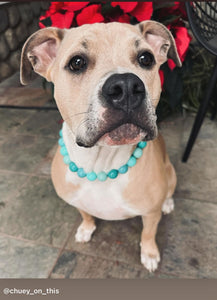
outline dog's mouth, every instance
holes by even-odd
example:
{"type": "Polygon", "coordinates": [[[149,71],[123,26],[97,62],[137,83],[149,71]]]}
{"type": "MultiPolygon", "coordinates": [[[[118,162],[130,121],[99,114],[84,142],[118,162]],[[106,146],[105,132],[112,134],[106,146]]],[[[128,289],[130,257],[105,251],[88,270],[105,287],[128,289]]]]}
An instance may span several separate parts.
{"type": "Polygon", "coordinates": [[[139,127],[138,126],[131,123],[125,123],[110,131],[103,135],[98,142],[100,143],[102,142],[108,145],[118,145],[131,144],[135,144],[142,140],[141,139],[145,137],[146,133],[139,127]]]}

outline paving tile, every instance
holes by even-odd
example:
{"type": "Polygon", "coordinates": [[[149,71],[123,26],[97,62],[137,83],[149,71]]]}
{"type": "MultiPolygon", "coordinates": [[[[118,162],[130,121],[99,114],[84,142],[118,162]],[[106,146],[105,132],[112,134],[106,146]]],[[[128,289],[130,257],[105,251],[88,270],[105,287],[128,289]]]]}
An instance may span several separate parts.
{"type": "Polygon", "coordinates": [[[58,139],[58,131],[59,131],[61,127],[60,120],[61,122],[61,117],[59,112],[57,111],[45,111],[42,110],[38,111],[30,118],[20,127],[19,128],[17,132],[21,134],[37,135],[50,136],[55,137],[57,141],[58,139]]]}
{"type": "Polygon", "coordinates": [[[57,142],[50,150],[46,156],[41,162],[38,166],[35,171],[35,174],[39,174],[45,175],[50,177],[51,175],[51,164],[54,156],[57,150],[58,144],[57,142]]]}
{"type": "Polygon", "coordinates": [[[112,261],[91,256],[84,255],[77,252],[72,252],[66,251],[62,253],[62,254],[56,264],[52,274],[50,278],[98,278],[102,279],[109,278],[130,279],[137,278],[150,278],[155,276],[149,273],[142,267],[139,268],[135,266],[127,264],[117,261],[112,261]]]}
{"type": "Polygon", "coordinates": [[[14,239],[10,237],[0,235],[0,278],[47,278],[49,273],[57,258],[59,250],[57,249],[40,245],[36,245],[27,241],[23,241],[14,239]]]}
{"type": "Polygon", "coordinates": [[[0,84],[0,89],[7,88],[12,86],[14,87],[18,87],[22,86],[21,82],[20,81],[20,72],[17,72],[15,73],[11,76],[7,78],[3,81],[0,84]]]}
{"type": "Polygon", "coordinates": [[[169,275],[179,276],[181,278],[217,278],[217,233],[216,229],[217,211],[217,205],[210,203],[204,203],[197,201],[186,199],[180,199],[176,201],[176,205],[174,213],[168,216],[167,224],[168,223],[167,229],[168,231],[167,244],[164,250],[160,273],[165,273],[169,275]]]}
{"type": "Polygon", "coordinates": [[[183,125],[185,118],[180,114],[176,114],[167,118],[159,124],[159,130],[162,134],[166,143],[168,149],[178,149],[180,148],[181,140],[183,129],[183,125]]]}
{"type": "Polygon", "coordinates": [[[38,136],[20,135],[14,134],[9,137],[0,147],[0,169],[7,170],[17,171],[21,172],[30,173],[35,169],[42,159],[46,156],[49,151],[56,143],[56,139],[48,137],[38,136]]]}
{"type": "MultiPolygon", "coordinates": [[[[203,139],[207,141],[208,140],[215,140],[216,142],[217,136],[217,120],[215,120],[211,121],[209,118],[205,118],[196,140],[197,141],[203,139]]],[[[182,145],[185,146],[189,137],[195,119],[195,115],[189,114],[188,114],[185,119],[183,126],[183,132],[182,145]]]]}
{"type": "Polygon", "coordinates": [[[0,84],[0,104],[5,105],[31,106],[35,106],[37,107],[45,105],[51,101],[52,97],[51,90],[49,82],[45,91],[43,85],[44,79],[39,76],[32,82],[26,86],[23,86],[20,82],[20,73],[18,72],[12,76],[8,78],[0,84]]]}
{"type": "Polygon", "coordinates": [[[43,106],[46,102],[50,101],[51,97],[52,97],[50,93],[42,88],[34,88],[34,90],[30,87],[16,87],[18,88],[13,87],[9,87],[6,89],[1,89],[0,94],[0,104],[3,105],[9,105],[30,106],[36,106],[38,107],[43,106]]]}
{"type": "MultiPolygon", "coordinates": [[[[140,258],[140,239],[142,228],[142,223],[140,217],[130,219],[121,221],[105,221],[97,219],[96,222],[97,228],[90,242],[86,243],[77,243],[74,238],[77,228],[81,221],[80,217],[79,217],[73,229],[73,232],[67,244],[66,249],[75,250],[82,253],[116,261],[117,260],[121,262],[128,263],[137,266],[141,267],[140,258]]],[[[160,221],[157,237],[157,242],[159,246],[159,250],[162,251],[164,244],[166,236],[165,235],[165,228],[164,219],[162,219],[161,223],[160,221]]]]}
{"type": "Polygon", "coordinates": [[[217,179],[217,165],[216,161],[217,153],[217,149],[216,140],[212,139],[200,139],[199,137],[195,144],[192,152],[187,163],[182,163],[180,160],[176,165],[176,170],[178,178],[178,182],[176,191],[176,195],[184,197],[217,203],[217,179]]]}
{"type": "MultiPolygon", "coordinates": [[[[16,87],[26,87],[22,85],[20,81],[20,72],[18,71],[11,76],[0,83],[0,90],[1,88],[16,87]]],[[[43,90],[43,84],[44,80],[43,77],[39,76],[38,77],[28,84],[27,87],[36,88],[42,88],[43,90]]],[[[47,82],[46,85],[48,88],[50,85],[50,83],[47,82]]]]}
{"type": "Polygon", "coordinates": [[[180,160],[180,154],[182,135],[183,129],[184,117],[179,114],[176,114],[166,119],[159,124],[159,131],[162,135],[165,141],[167,152],[173,165],[175,166],[178,160],[180,160]]]}
{"type": "Polygon", "coordinates": [[[216,181],[217,175],[217,169],[212,166],[216,166],[216,156],[212,158],[212,154],[217,155],[217,149],[214,151],[210,150],[206,150],[207,155],[204,155],[204,150],[200,149],[199,151],[201,155],[201,157],[198,152],[194,152],[194,156],[190,159],[189,158],[188,164],[184,164],[180,162],[176,165],[176,170],[178,181],[175,195],[178,197],[185,197],[193,199],[198,199],[205,202],[212,202],[217,204],[217,179],[216,181]],[[209,161],[204,157],[210,156],[209,161]],[[203,157],[203,160],[200,158],[203,157]]]}
{"type": "Polygon", "coordinates": [[[0,147],[2,145],[6,138],[4,135],[0,135],[0,147]]]}
{"type": "Polygon", "coordinates": [[[160,279],[177,279],[180,277],[175,275],[169,274],[170,275],[166,274],[161,274],[161,273],[157,275],[157,278],[160,279]]]}
{"type": "Polygon", "coordinates": [[[17,191],[20,186],[25,183],[28,178],[28,176],[26,175],[6,173],[4,173],[0,171],[0,207],[2,207],[6,205],[5,201],[13,194],[17,191]]]}
{"type": "Polygon", "coordinates": [[[15,109],[6,109],[0,108],[0,118],[1,122],[0,131],[0,135],[4,135],[8,136],[9,135],[18,128],[20,127],[25,120],[31,117],[35,114],[35,111],[31,111],[15,109]]]}
{"type": "Polygon", "coordinates": [[[55,192],[50,179],[40,177],[32,177],[22,189],[16,199],[11,199],[0,211],[0,232],[13,236],[23,238],[34,241],[38,243],[48,244],[57,247],[62,247],[74,225],[75,221],[78,216],[77,211],[58,197],[55,192]]]}

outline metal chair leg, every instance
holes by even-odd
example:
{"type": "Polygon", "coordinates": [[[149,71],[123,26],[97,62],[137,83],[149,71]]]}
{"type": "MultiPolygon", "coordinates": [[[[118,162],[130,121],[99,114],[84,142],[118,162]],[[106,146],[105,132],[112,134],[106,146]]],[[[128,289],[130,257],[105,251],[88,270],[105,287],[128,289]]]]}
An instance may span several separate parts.
{"type": "Polygon", "coordinates": [[[200,129],[207,111],[208,109],[208,107],[213,90],[217,81],[217,56],[216,58],[215,65],[213,71],[210,81],[207,88],[204,100],[201,103],[196,117],[194,123],[188,142],[182,159],[182,162],[187,162],[188,159],[200,129]]]}

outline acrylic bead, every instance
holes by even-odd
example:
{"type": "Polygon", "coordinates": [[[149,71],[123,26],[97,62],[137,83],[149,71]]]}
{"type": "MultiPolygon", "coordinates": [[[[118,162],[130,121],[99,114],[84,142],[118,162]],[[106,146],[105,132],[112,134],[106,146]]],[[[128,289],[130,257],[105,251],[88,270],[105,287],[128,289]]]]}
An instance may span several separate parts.
{"type": "Polygon", "coordinates": [[[63,138],[60,138],[58,141],[59,145],[61,146],[65,146],[63,138]]]}
{"type": "Polygon", "coordinates": [[[77,173],[80,178],[84,178],[86,175],[85,170],[84,172],[83,168],[79,168],[77,172],[77,173]]]}
{"type": "Polygon", "coordinates": [[[59,132],[60,137],[58,141],[58,142],[61,147],[60,152],[63,156],[63,160],[65,164],[69,165],[69,169],[73,172],[77,172],[77,175],[81,178],[87,177],[88,181],[93,181],[97,179],[102,182],[105,181],[108,177],[112,179],[114,179],[120,174],[118,173],[123,174],[127,173],[129,167],[132,167],[136,165],[137,159],[141,157],[143,153],[143,149],[146,147],[147,143],[146,141],[142,141],[137,144],[137,148],[134,150],[133,154],[125,165],[121,166],[118,170],[114,169],[110,170],[107,175],[104,171],[102,171],[97,174],[95,172],[91,172],[86,174],[83,168],[78,168],[76,164],[75,163],[70,161],[70,157],[69,157],[67,149],[64,142],[62,131],[62,128],[59,132]]]}
{"type": "Polygon", "coordinates": [[[78,170],[78,168],[74,162],[70,162],[69,167],[69,169],[73,172],[77,172],[78,170]]]}
{"type": "Polygon", "coordinates": [[[144,151],[140,148],[136,148],[133,153],[134,157],[139,158],[142,156],[143,152],[144,151]]]}
{"type": "Polygon", "coordinates": [[[68,154],[67,149],[64,145],[62,148],[61,146],[60,153],[64,156],[68,154]]]}
{"type": "Polygon", "coordinates": [[[118,170],[120,174],[125,174],[128,170],[128,165],[123,165],[123,166],[118,169],[120,170],[118,170]]]}
{"type": "Polygon", "coordinates": [[[87,174],[87,178],[89,181],[93,181],[96,180],[97,176],[95,172],[91,172],[87,174]]]}
{"type": "Polygon", "coordinates": [[[127,163],[127,164],[129,167],[133,167],[136,163],[137,161],[135,157],[133,156],[131,156],[127,163]]]}
{"type": "Polygon", "coordinates": [[[146,141],[142,141],[138,143],[137,147],[141,148],[142,149],[146,147],[147,143],[146,141]]]}
{"type": "Polygon", "coordinates": [[[113,169],[108,173],[108,177],[112,179],[115,179],[118,175],[118,170],[114,169],[113,169]]]}
{"type": "Polygon", "coordinates": [[[107,174],[106,173],[102,171],[103,172],[98,173],[97,176],[98,180],[103,182],[104,181],[107,179],[107,174]]]}
{"type": "Polygon", "coordinates": [[[70,159],[69,155],[65,155],[63,159],[65,164],[69,164],[71,162],[70,159]]]}

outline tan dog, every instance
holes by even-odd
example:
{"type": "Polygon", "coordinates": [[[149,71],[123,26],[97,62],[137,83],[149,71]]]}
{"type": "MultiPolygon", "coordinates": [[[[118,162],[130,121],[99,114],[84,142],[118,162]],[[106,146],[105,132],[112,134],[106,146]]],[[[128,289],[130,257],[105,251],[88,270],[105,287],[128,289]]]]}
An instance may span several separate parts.
{"type": "Polygon", "coordinates": [[[142,155],[135,166],[129,168],[125,174],[120,174],[114,179],[107,178],[104,182],[98,180],[90,181],[86,178],[81,178],[63,162],[63,157],[58,148],[52,164],[52,178],[57,194],[68,203],[78,208],[82,216],[83,220],[77,231],[75,238],[77,242],[88,242],[96,228],[93,216],[108,220],[117,220],[129,218],[141,215],[144,224],[141,239],[141,262],[150,271],[155,271],[160,260],[159,252],[155,240],[155,236],[162,211],[168,213],[173,210],[174,205],[172,197],[176,184],[176,175],[167,155],[162,137],[157,134],[155,109],[161,93],[161,85],[158,71],[161,64],[165,62],[168,57],[173,59],[177,65],[181,66],[172,35],[163,25],[152,21],[145,21],[135,26],[119,23],[98,24],[86,25],[68,30],[63,30],[55,28],[48,28],[40,30],[31,36],[25,44],[22,53],[21,78],[22,84],[26,84],[36,76],[34,71],[54,83],[56,103],[64,120],[63,131],[63,138],[71,160],[84,169],[86,173],[93,171],[97,174],[102,171],[108,172],[112,169],[117,169],[126,164],[139,141],[148,141],[142,155]]]}

